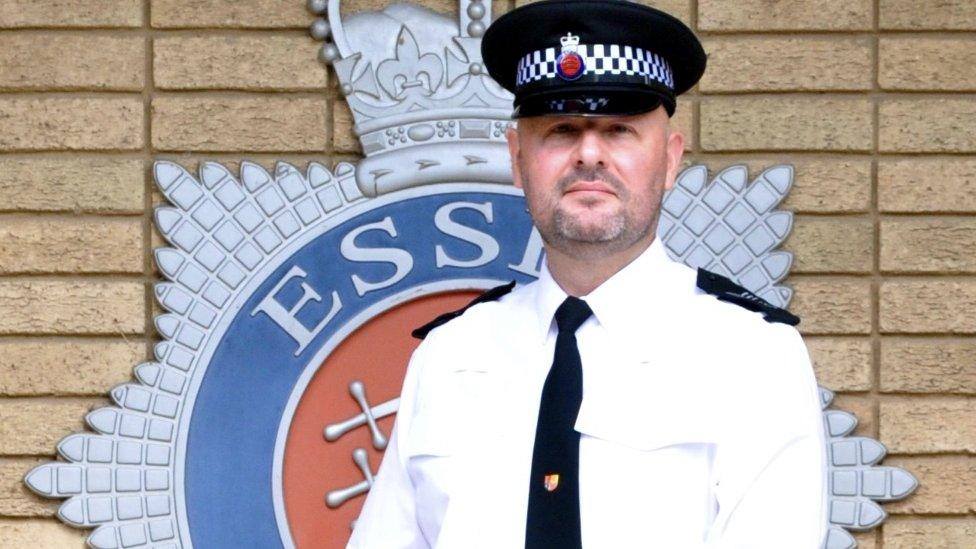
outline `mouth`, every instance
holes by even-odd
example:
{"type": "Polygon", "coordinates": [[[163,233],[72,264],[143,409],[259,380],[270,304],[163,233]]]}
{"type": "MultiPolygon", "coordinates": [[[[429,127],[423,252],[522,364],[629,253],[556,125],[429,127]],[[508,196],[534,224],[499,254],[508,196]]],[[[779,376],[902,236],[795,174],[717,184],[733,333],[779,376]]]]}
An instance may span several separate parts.
{"type": "Polygon", "coordinates": [[[576,193],[598,193],[616,196],[617,193],[614,191],[613,187],[608,184],[601,181],[580,181],[569,186],[563,194],[568,195],[576,193]]]}

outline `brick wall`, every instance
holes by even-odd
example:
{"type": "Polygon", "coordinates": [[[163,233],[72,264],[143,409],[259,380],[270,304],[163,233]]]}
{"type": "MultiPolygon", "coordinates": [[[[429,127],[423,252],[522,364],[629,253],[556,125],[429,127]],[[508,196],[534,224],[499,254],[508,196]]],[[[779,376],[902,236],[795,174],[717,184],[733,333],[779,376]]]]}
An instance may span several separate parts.
{"type": "MultiPolygon", "coordinates": [[[[797,258],[789,283],[797,290],[792,309],[799,314],[822,384],[841,392],[837,403],[860,417],[859,433],[880,438],[892,452],[887,462],[911,470],[922,486],[910,500],[886,507],[893,514],[882,530],[858,536],[863,548],[967,547],[976,532],[976,222],[976,1],[859,0],[652,0],[690,24],[702,37],[710,57],[708,72],[697,90],[682,100],[676,123],[688,133],[689,160],[716,169],[742,162],[757,170],[775,163],[795,164],[796,184],[785,205],[797,212],[795,230],[787,245],[797,258]]],[[[149,171],[152,160],[166,157],[193,168],[200,159],[215,159],[233,165],[246,157],[270,167],[275,160],[335,162],[359,156],[349,115],[305,30],[311,20],[302,0],[0,0],[0,541],[34,547],[81,547],[86,533],[66,528],[53,518],[58,503],[34,497],[19,482],[28,467],[51,457],[58,439],[81,428],[85,411],[105,404],[109,387],[129,379],[132,366],[147,358],[153,341],[151,284],[157,280],[150,251],[161,242],[151,229],[151,207],[158,202],[149,171]]],[[[424,4],[445,11],[456,10],[453,0],[424,0],[424,4]]],[[[349,0],[351,9],[376,7],[382,0],[349,0]]],[[[494,0],[496,14],[520,1],[494,0]]]]}

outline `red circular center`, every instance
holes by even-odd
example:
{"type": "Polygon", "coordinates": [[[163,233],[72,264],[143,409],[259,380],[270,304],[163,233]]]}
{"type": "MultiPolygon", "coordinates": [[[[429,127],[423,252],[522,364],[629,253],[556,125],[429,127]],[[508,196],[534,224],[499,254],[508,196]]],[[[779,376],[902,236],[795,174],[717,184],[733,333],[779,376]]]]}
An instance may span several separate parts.
{"type": "MultiPolygon", "coordinates": [[[[349,383],[355,380],[363,382],[369,407],[374,407],[399,395],[408,360],[419,341],[409,336],[412,330],[444,312],[458,309],[474,298],[476,292],[456,292],[428,296],[406,303],[373,318],[344,340],[325,360],[311,380],[300,400],[290,425],[283,463],[283,493],[290,532],[297,548],[339,549],[345,547],[351,532],[350,523],[358,516],[365,498],[361,495],[352,498],[334,509],[327,508],[325,499],[327,492],[352,486],[365,479],[352,458],[353,449],[364,448],[369,452],[370,467],[374,473],[378,470],[383,453],[374,449],[367,425],[353,428],[331,443],[324,439],[324,428],[362,413],[362,409],[349,392],[349,383]]],[[[388,436],[391,431],[394,415],[377,420],[380,430],[388,436]]]]}
{"type": "Polygon", "coordinates": [[[564,56],[560,62],[561,71],[568,76],[575,76],[580,71],[582,64],[578,55],[574,54],[569,54],[564,56]]]}

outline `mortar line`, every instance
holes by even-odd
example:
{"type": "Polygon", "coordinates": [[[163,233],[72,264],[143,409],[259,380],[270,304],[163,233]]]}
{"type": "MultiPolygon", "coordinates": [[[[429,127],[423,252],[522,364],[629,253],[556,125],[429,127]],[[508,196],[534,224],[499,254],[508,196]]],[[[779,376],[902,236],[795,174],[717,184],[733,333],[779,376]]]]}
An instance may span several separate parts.
{"type": "Polygon", "coordinates": [[[150,359],[153,355],[152,349],[153,329],[152,319],[153,313],[152,248],[152,226],[151,221],[153,184],[152,167],[152,106],[153,98],[152,89],[154,84],[153,67],[153,32],[151,26],[151,0],[143,0],[143,26],[142,30],[145,43],[145,52],[144,67],[145,75],[142,92],[144,104],[144,141],[143,148],[144,170],[143,174],[144,180],[143,243],[143,274],[145,297],[144,308],[145,312],[144,329],[145,359],[150,359]]]}
{"type": "MultiPolygon", "coordinates": [[[[880,141],[880,114],[879,97],[882,92],[880,84],[880,31],[879,27],[880,11],[880,0],[873,0],[872,5],[872,26],[873,33],[871,38],[872,72],[872,131],[871,191],[870,211],[872,222],[873,257],[871,290],[872,312],[872,382],[871,386],[873,419],[876,432],[873,436],[880,440],[881,404],[880,394],[881,372],[881,340],[880,329],[881,317],[880,288],[883,281],[880,269],[881,246],[878,181],[880,141]]],[[[883,522],[874,532],[875,545],[880,549],[884,549],[883,522]]]]}

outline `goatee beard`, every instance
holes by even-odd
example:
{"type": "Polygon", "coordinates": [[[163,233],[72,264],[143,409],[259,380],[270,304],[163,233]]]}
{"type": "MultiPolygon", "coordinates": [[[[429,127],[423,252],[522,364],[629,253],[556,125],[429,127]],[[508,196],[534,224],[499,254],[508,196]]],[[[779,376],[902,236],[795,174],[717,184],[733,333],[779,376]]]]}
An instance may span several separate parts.
{"type": "MultiPolygon", "coordinates": [[[[597,223],[585,223],[579,218],[568,213],[557,205],[553,214],[550,239],[559,240],[565,243],[592,244],[599,244],[612,242],[620,238],[627,228],[628,223],[624,212],[614,212],[609,218],[597,223]]],[[[559,196],[564,195],[572,185],[582,181],[587,182],[599,181],[609,186],[622,204],[626,204],[630,199],[630,194],[623,182],[603,167],[580,167],[557,181],[556,188],[559,196]]]]}

